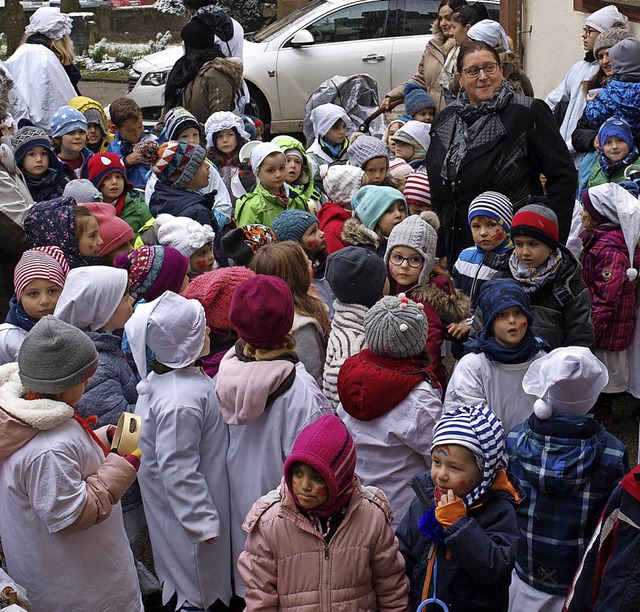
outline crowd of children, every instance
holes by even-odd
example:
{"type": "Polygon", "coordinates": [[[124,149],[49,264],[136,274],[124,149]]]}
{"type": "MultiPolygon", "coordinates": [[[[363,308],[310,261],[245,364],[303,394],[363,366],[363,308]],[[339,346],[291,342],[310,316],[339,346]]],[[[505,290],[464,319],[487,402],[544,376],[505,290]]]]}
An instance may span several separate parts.
{"type": "MultiPolygon", "coordinates": [[[[537,611],[633,609],[640,605],[636,575],[616,573],[637,595],[624,602],[600,557],[621,563],[608,531],[622,506],[636,508],[640,497],[624,444],[608,432],[613,398],[626,391],[640,395],[640,326],[636,325],[640,227],[639,187],[624,171],[638,160],[638,118],[618,94],[637,65],[638,40],[626,37],[610,55],[624,70],[585,111],[598,125],[599,157],[578,200],[581,222],[579,257],[561,242],[557,215],[544,195],[515,203],[497,190],[478,194],[467,209],[472,244],[453,262],[437,258],[440,222],[432,207],[426,164],[436,104],[416,82],[404,87],[406,115],[391,115],[383,138],[355,133],[344,109],[330,102],[312,109],[313,141],[307,146],[289,135],[262,142],[250,116],[215,111],[203,124],[182,106],[167,110],[157,136],[144,129],[141,110],[129,97],[117,98],[106,110],[93,99],[77,95],[53,113],[48,131],[23,120],[2,137],[0,218],[8,227],[0,268],[4,294],[0,334],[0,540],[10,582],[33,611],[141,611],[159,589],[166,610],[412,610],[537,611]],[[138,448],[121,452],[113,440],[117,423],[126,412],[142,419],[138,448]],[[156,579],[133,554],[145,526],[150,536],[156,579]],[[579,607],[597,598],[610,607],[579,607]]],[[[0,116],[9,106],[8,90],[0,89],[0,116]]]]}

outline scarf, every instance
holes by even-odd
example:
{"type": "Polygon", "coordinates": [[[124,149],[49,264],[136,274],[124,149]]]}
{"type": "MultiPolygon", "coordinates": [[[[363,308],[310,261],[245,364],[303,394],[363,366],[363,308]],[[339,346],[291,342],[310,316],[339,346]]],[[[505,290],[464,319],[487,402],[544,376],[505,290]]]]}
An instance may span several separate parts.
{"type": "Polygon", "coordinates": [[[65,181],[60,170],[50,168],[38,178],[34,179],[23,173],[25,181],[34,201],[37,202],[52,199],[59,197],[63,194],[65,181]]]}
{"type": "Polygon", "coordinates": [[[457,110],[452,140],[444,161],[441,175],[446,183],[454,182],[460,166],[466,154],[469,144],[473,142],[481,131],[486,127],[488,122],[496,116],[510,101],[515,92],[511,84],[503,79],[501,84],[489,99],[475,104],[470,104],[467,92],[461,89],[457,99],[451,106],[455,106],[457,110]]]}
{"type": "Polygon", "coordinates": [[[514,279],[522,284],[524,291],[528,293],[533,293],[546,283],[548,279],[554,276],[562,261],[562,254],[559,248],[552,253],[544,264],[534,269],[527,269],[518,259],[514,250],[509,259],[509,265],[510,271],[514,279]]]}
{"type": "Polygon", "coordinates": [[[634,146],[633,148],[625,158],[616,162],[611,162],[609,158],[603,153],[599,153],[599,164],[606,177],[611,180],[612,177],[624,171],[626,167],[636,162],[638,158],[639,154],[638,148],[634,146]]]}
{"type": "Polygon", "coordinates": [[[328,142],[321,136],[318,140],[322,150],[330,156],[334,160],[340,160],[345,154],[348,148],[348,139],[345,138],[342,143],[333,145],[328,142]]]}
{"type": "Polygon", "coordinates": [[[16,299],[15,294],[11,299],[9,305],[9,311],[6,317],[5,322],[16,326],[28,332],[30,331],[37,321],[28,315],[21,304],[16,299]]]}
{"type": "Polygon", "coordinates": [[[550,347],[545,340],[535,336],[529,326],[523,339],[517,347],[507,348],[500,345],[493,335],[493,332],[484,327],[474,339],[464,343],[465,348],[472,353],[478,354],[483,353],[490,361],[507,364],[517,364],[524,363],[530,360],[541,350],[550,351],[550,347]]]}

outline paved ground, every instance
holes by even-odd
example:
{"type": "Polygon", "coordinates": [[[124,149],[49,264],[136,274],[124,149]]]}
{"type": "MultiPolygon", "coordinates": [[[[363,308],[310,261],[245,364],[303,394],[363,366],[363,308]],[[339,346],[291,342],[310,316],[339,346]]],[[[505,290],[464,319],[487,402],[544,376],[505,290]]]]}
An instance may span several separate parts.
{"type": "Polygon", "coordinates": [[[127,89],[127,84],[120,82],[113,83],[102,81],[90,81],[82,80],[79,86],[82,94],[96,100],[105,106],[111,103],[114,99],[123,95],[127,89]]]}

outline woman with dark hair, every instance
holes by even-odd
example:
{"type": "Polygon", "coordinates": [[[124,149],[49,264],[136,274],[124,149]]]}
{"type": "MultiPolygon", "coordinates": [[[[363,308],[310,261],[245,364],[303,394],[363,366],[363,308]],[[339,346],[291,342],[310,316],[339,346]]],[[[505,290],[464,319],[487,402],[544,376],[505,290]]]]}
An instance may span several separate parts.
{"type": "Polygon", "coordinates": [[[516,212],[533,195],[543,195],[540,173],[547,177],[547,194],[559,221],[561,242],[565,243],[569,230],[576,187],[576,172],[571,158],[548,108],[542,101],[515,93],[510,83],[503,78],[503,71],[497,50],[483,42],[470,41],[461,46],[457,62],[457,75],[461,88],[458,98],[437,115],[431,130],[431,143],[426,157],[432,197],[432,207],[442,221],[438,250],[440,256],[446,256],[450,267],[462,249],[472,246],[473,241],[467,218],[469,203],[483,191],[498,191],[508,197],[516,212]]]}

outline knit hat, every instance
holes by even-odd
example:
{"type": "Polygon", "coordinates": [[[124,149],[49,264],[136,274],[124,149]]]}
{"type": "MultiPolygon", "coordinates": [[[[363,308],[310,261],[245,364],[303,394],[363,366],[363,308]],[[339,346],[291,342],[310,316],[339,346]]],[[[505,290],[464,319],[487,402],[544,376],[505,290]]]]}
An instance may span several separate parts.
{"type": "Polygon", "coordinates": [[[239,337],[252,346],[259,348],[272,348],[282,341],[290,331],[293,324],[294,312],[294,303],[290,288],[285,281],[275,276],[261,275],[256,275],[238,285],[232,297],[229,313],[229,320],[236,329],[239,337]]]}
{"type": "Polygon", "coordinates": [[[249,262],[255,252],[263,245],[278,241],[272,228],[259,224],[253,224],[233,229],[223,236],[221,241],[223,253],[234,261],[238,266],[246,266],[249,262]]]}
{"type": "Polygon", "coordinates": [[[83,113],[87,121],[88,125],[97,124],[105,136],[107,133],[107,129],[105,125],[103,114],[96,108],[87,108],[83,113]]]}
{"type": "Polygon", "coordinates": [[[284,465],[284,476],[287,487],[295,502],[300,505],[292,486],[293,468],[296,463],[306,463],[322,476],[328,487],[328,498],[325,503],[314,508],[310,512],[315,515],[330,516],[349,502],[357,483],[354,477],[356,462],[356,448],[352,435],[336,415],[324,415],[304,428],[297,437],[292,450],[284,465]]]}
{"type": "Polygon", "coordinates": [[[320,174],[322,181],[325,194],[330,202],[341,204],[349,203],[362,186],[362,182],[365,174],[363,170],[359,167],[343,164],[329,165],[323,164],[320,168],[320,174]]]}
{"type": "Polygon", "coordinates": [[[164,121],[164,127],[163,132],[167,140],[177,140],[180,133],[189,128],[196,128],[200,133],[200,124],[194,115],[181,106],[177,106],[169,110],[165,116],[164,121]]]}
{"type": "Polygon", "coordinates": [[[407,177],[403,192],[408,204],[431,209],[431,195],[428,175],[424,172],[411,172],[407,177]]]}
{"type": "Polygon", "coordinates": [[[595,404],[599,395],[608,383],[608,374],[606,366],[586,347],[578,346],[558,348],[531,363],[521,384],[525,392],[538,398],[534,403],[534,412],[539,419],[548,419],[554,416],[573,417],[585,415],[595,404]]]}
{"type": "Polygon", "coordinates": [[[640,81],[640,39],[631,36],[619,42],[609,49],[608,54],[614,74],[614,78],[622,78],[620,80],[636,82],[640,81]]]}
{"type": "Polygon", "coordinates": [[[103,202],[103,195],[93,184],[89,179],[73,179],[66,184],[63,193],[64,196],[71,197],[78,203],[103,202]]]}
{"type": "Polygon", "coordinates": [[[25,126],[20,128],[12,140],[16,165],[20,165],[28,152],[35,147],[41,146],[46,149],[49,160],[50,167],[58,168],[60,165],[59,159],[53,150],[51,141],[43,129],[33,126],[25,126]]]}
{"type": "Polygon", "coordinates": [[[600,127],[598,131],[598,139],[602,148],[610,137],[617,137],[626,143],[630,151],[634,148],[633,134],[629,125],[625,120],[617,116],[612,116],[607,119],[600,127]]]}
{"type": "Polygon", "coordinates": [[[530,299],[520,283],[511,278],[494,278],[484,284],[482,287],[478,297],[478,306],[483,314],[484,329],[490,330],[489,335],[493,336],[492,326],[497,315],[501,312],[512,307],[518,307],[525,315],[527,319],[529,328],[533,322],[533,314],[531,310],[530,299]]]}
{"type": "Polygon", "coordinates": [[[435,264],[435,255],[438,236],[439,220],[436,214],[431,211],[424,211],[417,215],[409,216],[391,230],[388,240],[384,260],[388,268],[391,252],[396,246],[404,246],[414,250],[423,258],[423,265],[417,281],[417,286],[425,283],[432,271],[435,264]]]}
{"type": "Polygon", "coordinates": [[[18,352],[18,362],[20,379],[25,389],[36,393],[55,394],[64,392],[86,381],[98,368],[98,354],[92,341],[85,333],[49,314],[35,324],[24,340],[18,352]]]}
{"type": "Polygon", "coordinates": [[[470,225],[473,218],[479,216],[484,216],[494,220],[509,234],[513,218],[513,209],[511,201],[504,195],[495,191],[485,191],[473,199],[468,209],[468,221],[470,225]]]}
{"type": "Polygon", "coordinates": [[[201,15],[194,15],[181,30],[180,35],[186,46],[195,49],[212,49],[216,43],[215,40],[215,32],[208,21],[201,15]]]}
{"type": "Polygon", "coordinates": [[[154,222],[156,229],[157,240],[159,245],[172,247],[176,249],[186,257],[190,257],[198,250],[204,246],[213,242],[215,235],[213,229],[208,225],[203,225],[193,219],[186,217],[176,217],[166,213],[157,216],[154,222]]]}
{"type": "Polygon", "coordinates": [[[616,27],[608,28],[602,31],[598,36],[594,44],[593,52],[596,57],[599,51],[603,49],[608,49],[612,47],[622,40],[629,38],[630,34],[626,27],[618,26],[616,27]]]}
{"type": "Polygon", "coordinates": [[[61,249],[56,246],[45,246],[31,249],[24,252],[16,265],[13,275],[16,300],[20,303],[25,288],[32,280],[47,280],[63,288],[69,271],[69,267],[61,249]]]}
{"type": "Polygon", "coordinates": [[[66,35],[70,35],[73,27],[73,22],[70,16],[61,12],[60,8],[55,7],[40,7],[30,16],[29,23],[24,30],[27,36],[37,33],[42,34],[48,38],[54,40],[60,40],[66,35]]]}
{"type": "Polygon", "coordinates": [[[276,153],[283,156],[285,158],[283,151],[277,146],[269,142],[263,142],[253,148],[250,155],[250,161],[253,173],[257,178],[260,167],[268,155],[276,153]]]}
{"type": "Polygon", "coordinates": [[[392,176],[400,178],[408,178],[411,174],[415,172],[414,168],[403,159],[397,157],[390,162],[388,173],[392,176]]]}
{"type": "Polygon", "coordinates": [[[99,252],[99,256],[103,257],[127,243],[135,241],[135,235],[130,225],[125,221],[116,215],[116,210],[111,204],[103,203],[86,203],[81,205],[90,211],[96,218],[98,222],[100,236],[103,241],[103,244],[99,252]]]}
{"type": "Polygon", "coordinates": [[[51,128],[51,133],[53,138],[60,137],[76,130],[82,130],[87,132],[88,128],[88,124],[84,115],[77,109],[69,105],[65,105],[57,109],[52,119],[51,128]]]}
{"type": "Polygon", "coordinates": [[[585,23],[587,26],[602,32],[617,23],[626,24],[629,19],[623,14],[613,5],[608,5],[596,11],[587,17],[585,23]]]}
{"type": "Polygon", "coordinates": [[[348,164],[363,169],[367,162],[376,158],[385,158],[388,165],[389,161],[388,151],[384,144],[376,137],[364,135],[359,135],[349,146],[347,151],[349,159],[348,164]]]}
{"type": "Polygon", "coordinates": [[[468,38],[474,41],[479,41],[484,42],[493,48],[497,48],[501,44],[504,53],[510,53],[508,37],[504,29],[499,22],[489,19],[484,19],[471,26],[467,33],[468,38]]]}
{"type": "Polygon", "coordinates": [[[178,189],[186,189],[204,160],[206,155],[205,149],[199,145],[178,141],[170,141],[158,147],[156,163],[152,166],[152,170],[160,182],[178,189]]]}
{"type": "Polygon", "coordinates": [[[507,467],[507,457],[505,449],[505,433],[501,422],[497,415],[483,403],[473,406],[456,408],[443,414],[441,418],[434,427],[431,453],[436,446],[452,444],[462,446],[470,450],[473,454],[482,476],[482,482],[464,497],[463,501],[467,508],[474,506],[491,488],[499,471],[507,467]]]}
{"type": "Polygon", "coordinates": [[[554,249],[558,248],[559,244],[559,229],[557,217],[553,210],[549,206],[549,200],[543,196],[539,196],[531,198],[530,202],[540,202],[529,204],[520,209],[513,217],[511,225],[511,237],[513,238],[518,235],[525,235],[540,241],[554,249]]]}
{"type": "Polygon", "coordinates": [[[250,141],[250,136],[245,129],[243,119],[230,111],[219,111],[211,114],[206,121],[204,127],[206,138],[207,146],[215,150],[215,145],[214,136],[226,129],[232,129],[236,131],[236,135],[246,141],[250,141]]]}
{"type": "Polygon", "coordinates": [[[189,264],[189,259],[172,247],[154,246],[144,245],[130,253],[117,256],[114,262],[114,266],[128,270],[131,283],[130,290],[135,292],[138,298],[143,298],[147,301],[154,300],[166,291],[179,292],[186,276],[189,264]]]}
{"type": "Polygon", "coordinates": [[[129,185],[124,164],[120,156],[115,153],[105,152],[100,152],[92,156],[87,163],[87,169],[89,178],[95,187],[99,189],[106,178],[112,173],[116,172],[123,176],[125,180],[125,189],[129,185]]]}
{"type": "Polygon", "coordinates": [[[415,358],[424,352],[428,333],[428,325],[423,305],[410,300],[402,293],[397,296],[385,296],[375,303],[366,314],[364,320],[364,326],[366,343],[372,353],[381,356],[401,359],[406,358],[415,358]]]}
{"type": "Polygon", "coordinates": [[[272,228],[276,236],[278,241],[283,241],[290,240],[295,242],[299,242],[306,231],[313,223],[319,223],[318,218],[307,211],[296,209],[289,209],[282,212],[276,216],[272,224],[272,228]]]}
{"type": "Polygon", "coordinates": [[[433,98],[417,83],[411,82],[404,86],[404,103],[406,108],[407,114],[413,117],[418,113],[426,109],[435,109],[435,104],[433,98]]]}
{"type": "Polygon", "coordinates": [[[380,219],[395,202],[401,201],[404,205],[407,216],[409,214],[408,207],[406,200],[402,193],[394,188],[386,186],[380,186],[366,185],[358,190],[352,200],[352,207],[358,217],[367,228],[374,230],[380,219]]]}
{"type": "Polygon", "coordinates": [[[370,250],[354,246],[349,246],[329,255],[326,262],[325,277],[332,291],[337,299],[344,304],[358,304],[371,308],[378,300],[382,294],[387,276],[387,271],[384,261],[375,253],[370,250]]]}

